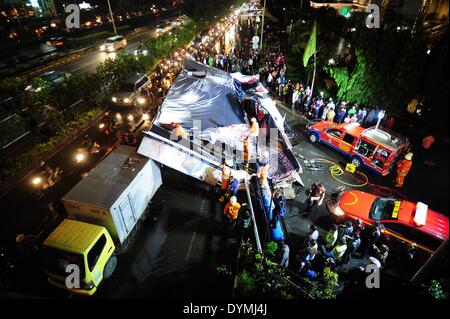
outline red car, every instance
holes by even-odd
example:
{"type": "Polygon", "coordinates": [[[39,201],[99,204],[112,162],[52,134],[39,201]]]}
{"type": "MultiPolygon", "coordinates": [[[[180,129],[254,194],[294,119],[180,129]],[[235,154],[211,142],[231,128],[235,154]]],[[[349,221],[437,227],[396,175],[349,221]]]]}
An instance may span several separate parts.
{"type": "Polygon", "coordinates": [[[354,219],[359,218],[365,223],[373,226],[377,220],[385,227],[385,234],[396,238],[403,242],[416,243],[417,247],[422,249],[431,253],[435,251],[444,240],[448,238],[449,232],[449,221],[447,217],[427,208],[429,207],[421,202],[413,203],[408,201],[389,198],[384,198],[360,191],[354,190],[342,192],[338,204],[334,207],[333,212],[339,219],[346,218],[354,219]]]}

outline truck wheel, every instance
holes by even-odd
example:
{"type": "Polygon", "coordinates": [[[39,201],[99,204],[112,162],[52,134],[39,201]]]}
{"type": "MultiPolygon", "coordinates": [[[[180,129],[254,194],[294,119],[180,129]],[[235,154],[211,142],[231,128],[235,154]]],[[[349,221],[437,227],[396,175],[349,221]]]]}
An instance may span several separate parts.
{"type": "Polygon", "coordinates": [[[111,256],[104,267],[103,276],[104,279],[109,279],[107,278],[111,277],[114,272],[117,265],[117,257],[113,255],[114,256],[111,256]]]}
{"type": "Polygon", "coordinates": [[[356,157],[352,157],[351,159],[351,163],[357,168],[359,168],[362,164],[362,162],[360,158],[355,156],[356,157]]]}
{"type": "Polygon", "coordinates": [[[318,141],[318,137],[316,133],[309,133],[309,138],[310,142],[315,143],[318,141]]]}

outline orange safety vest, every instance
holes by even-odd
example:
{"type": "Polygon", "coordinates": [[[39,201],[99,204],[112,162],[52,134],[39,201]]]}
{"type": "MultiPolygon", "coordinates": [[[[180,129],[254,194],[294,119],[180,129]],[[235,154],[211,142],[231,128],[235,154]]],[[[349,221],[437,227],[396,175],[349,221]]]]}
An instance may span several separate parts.
{"type": "Polygon", "coordinates": [[[256,121],[255,123],[252,123],[249,131],[249,136],[252,137],[257,137],[259,134],[259,125],[256,121]]]}
{"type": "Polygon", "coordinates": [[[237,202],[234,206],[229,202],[228,202],[224,210],[224,215],[226,215],[229,219],[233,220],[237,219],[239,211],[241,207],[242,206],[238,203],[237,202]]]}
{"type": "Polygon", "coordinates": [[[224,163],[222,166],[222,178],[221,189],[223,190],[227,190],[229,186],[229,184],[230,174],[225,174],[225,170],[224,170],[226,166],[224,163]]]}
{"type": "Polygon", "coordinates": [[[267,164],[261,167],[260,172],[260,177],[263,182],[267,177],[268,173],[268,172],[270,165],[268,162],[267,164]]]}
{"type": "Polygon", "coordinates": [[[244,149],[244,161],[247,162],[248,162],[249,158],[249,142],[247,137],[244,141],[244,145],[243,143],[244,149]]]}
{"type": "Polygon", "coordinates": [[[404,176],[406,176],[409,172],[410,169],[412,165],[412,161],[404,159],[405,160],[400,161],[397,165],[397,175],[404,176]]]}

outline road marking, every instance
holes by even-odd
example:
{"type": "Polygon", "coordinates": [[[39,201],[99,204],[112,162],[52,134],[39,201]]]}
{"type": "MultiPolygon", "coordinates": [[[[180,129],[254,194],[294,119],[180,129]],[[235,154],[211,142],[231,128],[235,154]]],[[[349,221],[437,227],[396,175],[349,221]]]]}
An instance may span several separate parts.
{"type": "Polygon", "coordinates": [[[191,254],[193,243],[195,239],[196,235],[197,232],[195,230],[194,232],[191,239],[188,250],[185,260],[186,263],[189,259],[191,254]]]}

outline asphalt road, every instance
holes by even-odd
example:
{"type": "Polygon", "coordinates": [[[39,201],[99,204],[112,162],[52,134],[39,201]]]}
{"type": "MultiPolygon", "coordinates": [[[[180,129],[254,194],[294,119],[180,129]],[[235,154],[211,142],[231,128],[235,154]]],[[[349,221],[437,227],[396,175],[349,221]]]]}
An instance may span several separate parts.
{"type": "Polygon", "coordinates": [[[141,42],[147,39],[157,37],[155,30],[157,28],[152,28],[152,29],[143,33],[137,37],[133,39],[128,41],[128,45],[123,49],[115,53],[111,53],[101,52],[97,49],[97,50],[86,55],[77,60],[74,61],[67,64],[56,67],[55,70],[74,74],[81,73],[94,73],[98,64],[103,63],[106,59],[110,58],[114,59],[117,54],[128,53],[133,53],[137,48],[141,42]]]}

